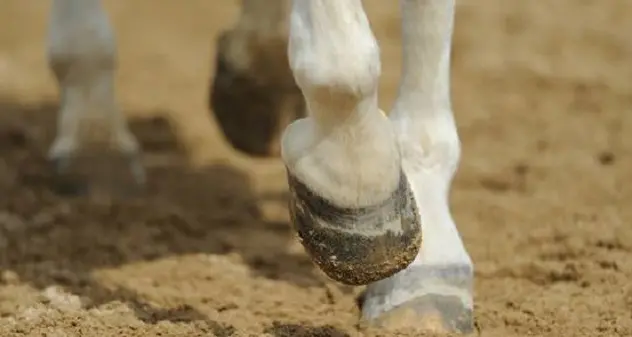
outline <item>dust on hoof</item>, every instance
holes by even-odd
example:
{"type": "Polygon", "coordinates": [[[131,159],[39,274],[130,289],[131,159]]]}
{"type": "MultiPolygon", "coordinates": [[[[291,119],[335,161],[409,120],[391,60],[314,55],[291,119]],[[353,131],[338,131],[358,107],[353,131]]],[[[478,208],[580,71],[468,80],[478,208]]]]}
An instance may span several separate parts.
{"type": "Polygon", "coordinates": [[[350,285],[365,285],[386,278],[406,268],[415,258],[421,246],[422,236],[420,215],[411,189],[405,174],[401,173],[399,186],[388,199],[377,205],[361,208],[342,208],[335,205],[314,193],[305,185],[288,172],[288,180],[291,193],[290,200],[290,213],[293,224],[304,247],[315,263],[331,278],[339,282],[350,285]]]}
{"type": "Polygon", "coordinates": [[[218,38],[215,72],[209,95],[209,106],[228,141],[235,148],[253,156],[280,156],[280,139],[282,130],[294,120],[305,116],[303,97],[296,85],[287,60],[287,41],[283,40],[262,42],[238,32],[229,31],[224,33],[218,38]]]}
{"type": "Polygon", "coordinates": [[[474,332],[473,311],[464,305],[459,297],[451,295],[427,294],[404,303],[385,313],[373,320],[372,324],[388,329],[411,329],[425,332],[444,333],[457,333],[466,335],[474,332]]]}

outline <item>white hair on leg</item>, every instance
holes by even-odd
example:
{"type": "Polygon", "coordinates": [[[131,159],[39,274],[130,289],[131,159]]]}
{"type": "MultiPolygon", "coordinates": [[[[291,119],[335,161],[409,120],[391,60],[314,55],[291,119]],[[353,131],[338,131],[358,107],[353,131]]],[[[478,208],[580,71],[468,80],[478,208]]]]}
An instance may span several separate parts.
{"type": "Polygon", "coordinates": [[[114,88],[114,79],[116,68],[116,41],[107,15],[99,0],[54,0],[51,12],[48,33],[48,56],[50,67],[59,85],[61,100],[56,138],[49,152],[49,158],[58,164],[58,170],[63,171],[68,167],[72,157],[76,156],[78,151],[95,144],[111,147],[125,157],[136,182],[143,184],[145,179],[144,172],[138,158],[139,147],[116,103],[114,88]]]}
{"type": "Polygon", "coordinates": [[[368,286],[364,299],[363,310],[363,319],[380,321],[384,324],[396,323],[425,330],[468,332],[473,329],[472,309],[473,264],[464,246],[450,212],[448,200],[449,189],[460,158],[460,144],[451,108],[449,75],[451,42],[454,16],[455,0],[401,0],[403,19],[403,73],[398,96],[391,118],[397,131],[403,156],[403,167],[410,180],[421,216],[424,242],[414,262],[403,271],[391,277],[368,286]]]}

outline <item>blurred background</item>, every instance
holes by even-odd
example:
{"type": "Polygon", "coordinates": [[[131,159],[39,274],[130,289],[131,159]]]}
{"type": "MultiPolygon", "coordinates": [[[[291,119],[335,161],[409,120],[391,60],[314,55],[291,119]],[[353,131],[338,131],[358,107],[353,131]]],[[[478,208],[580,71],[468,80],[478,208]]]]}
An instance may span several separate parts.
{"type": "MultiPolygon", "coordinates": [[[[316,270],[290,232],[284,197],[287,182],[278,161],[252,161],[245,170],[215,163],[216,159],[232,152],[215,126],[207,105],[209,80],[213,75],[216,35],[233,24],[238,13],[237,1],[105,0],[117,34],[120,63],[117,86],[120,102],[143,146],[150,177],[148,198],[101,204],[57,197],[46,185],[48,173],[44,157],[54,134],[58,92],[46,61],[46,24],[51,1],[1,0],[0,5],[0,291],[0,336],[209,336],[354,336],[375,333],[357,329],[356,289],[331,283],[316,270]]],[[[482,336],[632,336],[632,234],[631,217],[632,189],[630,185],[632,138],[624,135],[632,129],[632,65],[632,1],[565,0],[529,1],[480,0],[458,1],[452,72],[454,109],[463,147],[463,157],[452,193],[452,208],[460,231],[476,265],[476,320],[482,336]]],[[[398,6],[382,0],[364,1],[382,50],[381,106],[387,111],[396,93],[400,70],[400,27],[398,6]]]]}

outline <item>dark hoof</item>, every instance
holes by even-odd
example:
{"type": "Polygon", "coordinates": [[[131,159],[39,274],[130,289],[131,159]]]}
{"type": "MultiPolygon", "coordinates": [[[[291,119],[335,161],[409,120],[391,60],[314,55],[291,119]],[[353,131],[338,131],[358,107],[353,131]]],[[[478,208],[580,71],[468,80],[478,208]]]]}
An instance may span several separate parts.
{"type": "MultiPolygon", "coordinates": [[[[287,45],[285,41],[260,45],[255,41],[246,40],[245,47],[236,52],[229,52],[231,41],[237,38],[230,32],[224,32],[217,41],[216,69],[209,96],[209,105],[223,133],[234,148],[253,156],[280,156],[280,139],[282,130],[294,120],[305,116],[303,98],[294,81],[287,59],[287,45]],[[247,69],[240,69],[234,64],[242,64],[230,58],[241,58],[248,61],[247,69]]],[[[242,40],[249,37],[239,36],[242,40]]]]}
{"type": "Polygon", "coordinates": [[[61,196],[74,197],[84,196],[89,193],[89,189],[86,177],[72,170],[72,163],[73,159],[69,157],[57,157],[49,159],[50,170],[54,173],[51,183],[53,191],[61,196]]]}
{"type": "Polygon", "coordinates": [[[415,258],[420,248],[422,240],[421,221],[414,197],[406,176],[402,172],[399,186],[388,200],[374,206],[354,209],[337,207],[330,202],[315,194],[305,185],[288,173],[291,194],[290,203],[291,219],[305,249],[317,265],[331,278],[339,282],[350,285],[365,285],[389,277],[407,267],[415,258]]]}
{"type": "Polygon", "coordinates": [[[60,158],[51,158],[50,163],[54,172],[53,189],[58,195],[73,197],[95,195],[106,195],[124,197],[139,195],[143,191],[146,182],[145,171],[138,154],[124,154],[117,151],[109,150],[82,151],[72,156],[60,158]]]}

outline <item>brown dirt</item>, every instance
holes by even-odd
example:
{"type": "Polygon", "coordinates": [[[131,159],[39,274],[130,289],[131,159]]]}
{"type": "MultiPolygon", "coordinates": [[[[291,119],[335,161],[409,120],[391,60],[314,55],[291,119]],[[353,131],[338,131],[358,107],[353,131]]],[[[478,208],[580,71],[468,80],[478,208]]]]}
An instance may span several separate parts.
{"type": "MultiPolygon", "coordinates": [[[[108,1],[120,41],[121,68],[118,86],[123,103],[147,152],[151,195],[141,200],[95,203],[57,198],[48,189],[43,154],[51,139],[56,104],[55,89],[43,55],[48,2],[4,0],[0,6],[0,159],[0,336],[344,336],[396,334],[357,329],[356,290],[329,282],[313,266],[289,231],[287,210],[284,205],[285,177],[273,164],[258,162],[242,169],[212,164],[229,153],[205,109],[215,35],[236,17],[235,1],[169,0],[108,1]],[[208,164],[201,170],[185,165],[174,137],[188,150],[194,164],[208,164]]],[[[595,1],[560,0],[534,1],[477,0],[463,2],[458,9],[454,64],[454,104],[465,153],[452,195],[454,215],[476,265],[476,321],[482,336],[632,336],[632,230],[630,226],[632,190],[625,182],[632,169],[632,138],[624,136],[632,127],[632,77],[631,2],[627,0],[595,1]]],[[[384,69],[381,94],[386,108],[395,94],[399,68],[399,26],[396,6],[381,0],[366,0],[376,33],[381,41],[384,69]]]]}

